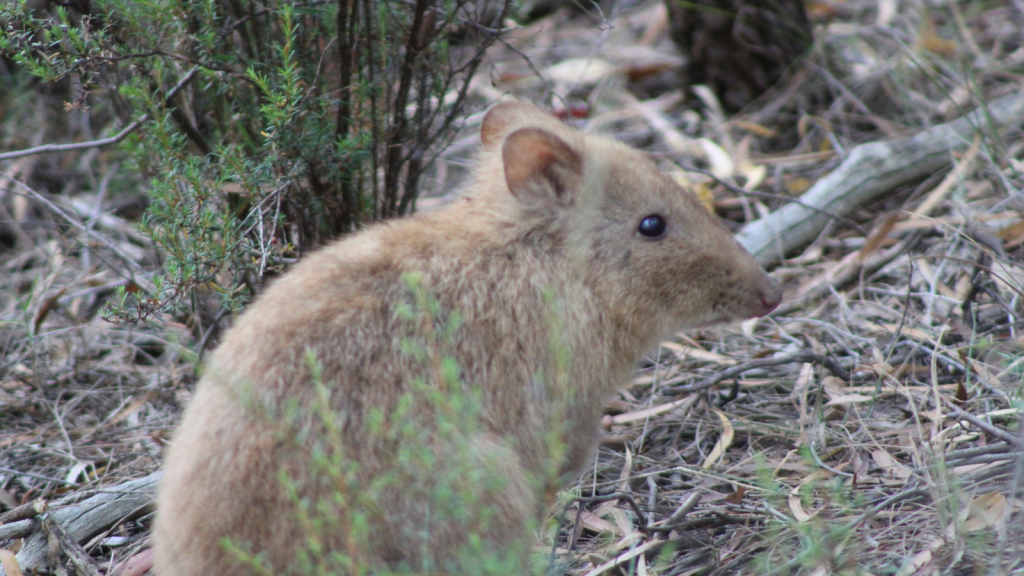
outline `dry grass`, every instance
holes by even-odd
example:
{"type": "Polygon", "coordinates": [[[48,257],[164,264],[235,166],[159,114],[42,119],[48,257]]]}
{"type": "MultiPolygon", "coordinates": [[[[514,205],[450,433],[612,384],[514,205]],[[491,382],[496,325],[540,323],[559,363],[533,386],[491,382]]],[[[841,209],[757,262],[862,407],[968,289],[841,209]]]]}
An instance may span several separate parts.
{"type": "MultiPolygon", "coordinates": [[[[625,392],[609,402],[602,445],[594,462],[556,508],[544,542],[555,551],[554,566],[574,574],[792,574],[1001,574],[1024,571],[1024,440],[1018,412],[1022,408],[1024,248],[1024,140],[1019,125],[952,158],[955,168],[907,186],[829,226],[813,244],[772,270],[788,289],[783,312],[739,328],[694,332],[662,346],[625,392]]],[[[1017,0],[929,4],[880,0],[810,1],[818,41],[808,63],[742,114],[724,119],[709,95],[691,106],[674,85],[679,56],[668,40],[661,5],[617,3],[603,14],[560,11],[518,30],[493,49],[472,93],[481,110],[505,92],[551,103],[588,130],[608,133],[650,152],[737,228],[779,207],[836,167],[854,145],[915,133],[1003,95],[1024,90],[1024,6],[1017,0]],[[697,166],[762,194],[745,195],[687,168],[697,166]]],[[[139,192],[118,176],[117,151],[92,151],[75,156],[35,156],[1,165],[4,174],[35,187],[79,227],[9,179],[0,179],[0,346],[0,506],[9,508],[38,497],[52,499],[153,472],[194,379],[195,352],[216,335],[201,325],[119,326],[103,322],[98,313],[127,273],[144,275],[156,263],[151,249],[132,230],[139,192]]],[[[149,516],[144,512],[86,544],[102,568],[145,546],[149,516]]],[[[476,142],[477,114],[437,163],[427,187],[443,198],[463,176],[476,142]]],[[[39,137],[44,142],[73,141],[93,130],[76,110],[39,137]]],[[[5,148],[32,144],[31,118],[8,118],[3,123],[5,148]]],[[[60,106],[37,101],[39,119],[60,106]]]]}

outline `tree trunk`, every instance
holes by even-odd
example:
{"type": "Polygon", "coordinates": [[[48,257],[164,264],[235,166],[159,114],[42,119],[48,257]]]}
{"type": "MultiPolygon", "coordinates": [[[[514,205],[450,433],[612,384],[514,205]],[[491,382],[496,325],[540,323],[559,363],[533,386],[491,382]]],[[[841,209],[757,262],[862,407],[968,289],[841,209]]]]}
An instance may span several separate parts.
{"type": "Polygon", "coordinates": [[[812,45],[813,39],[812,30],[802,0],[665,0],[669,11],[672,37],[689,60],[684,70],[685,85],[706,84],[716,94],[726,111],[735,112],[764,92],[778,81],[787,67],[812,45]]]}

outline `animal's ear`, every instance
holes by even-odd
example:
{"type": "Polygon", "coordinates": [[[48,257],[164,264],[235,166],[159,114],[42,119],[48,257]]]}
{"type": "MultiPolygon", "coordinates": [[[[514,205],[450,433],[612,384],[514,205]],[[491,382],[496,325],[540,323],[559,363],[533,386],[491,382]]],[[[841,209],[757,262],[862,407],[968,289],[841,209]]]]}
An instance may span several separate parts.
{"type": "Polygon", "coordinates": [[[490,108],[484,117],[481,128],[481,139],[485,149],[494,150],[499,146],[506,135],[518,128],[529,126],[540,126],[559,122],[555,117],[531,104],[515,101],[505,101],[497,104],[490,108]]]}
{"type": "Polygon", "coordinates": [[[583,178],[583,161],[581,155],[562,139],[542,128],[530,127],[517,130],[505,138],[502,153],[506,181],[510,191],[522,204],[532,207],[554,208],[572,205],[583,178]]]}

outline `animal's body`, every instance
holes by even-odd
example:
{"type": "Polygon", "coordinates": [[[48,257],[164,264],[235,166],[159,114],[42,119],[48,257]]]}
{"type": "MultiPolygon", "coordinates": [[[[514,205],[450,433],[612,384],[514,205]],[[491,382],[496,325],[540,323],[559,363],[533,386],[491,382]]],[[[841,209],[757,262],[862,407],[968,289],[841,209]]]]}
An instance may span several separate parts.
{"type": "Polygon", "coordinates": [[[242,315],[213,354],[172,444],[159,496],[154,538],[158,576],[224,576],[258,573],[227,545],[250,551],[274,574],[299,574],[333,554],[337,564],[430,573],[523,573],[534,526],[561,482],[585,463],[594,449],[603,401],[627,380],[645,351],[679,330],[766,314],[780,302],[780,290],[711,213],[640,153],[611,140],[581,134],[527,103],[502,103],[490,110],[481,129],[484,148],[475,176],[460,200],[435,211],[380,224],[312,254],[274,284],[242,315]],[[473,565],[473,550],[500,550],[491,565],[473,565]],[[445,405],[449,396],[469,399],[455,406],[445,405]]]}

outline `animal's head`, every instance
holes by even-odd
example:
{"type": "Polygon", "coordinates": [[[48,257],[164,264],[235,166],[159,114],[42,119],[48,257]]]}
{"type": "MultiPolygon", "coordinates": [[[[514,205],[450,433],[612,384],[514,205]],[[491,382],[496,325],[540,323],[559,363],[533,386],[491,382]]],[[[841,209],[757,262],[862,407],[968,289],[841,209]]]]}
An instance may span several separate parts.
{"type": "Polygon", "coordinates": [[[525,214],[545,220],[547,233],[559,235],[570,265],[627,323],[661,336],[670,331],[766,315],[782,300],[779,286],[736,241],[726,227],[691,194],[659,170],[644,154],[605,138],[584,136],[532,105],[510,101],[496,105],[485,116],[481,134],[485,147],[500,152],[505,182],[525,214]]]}

